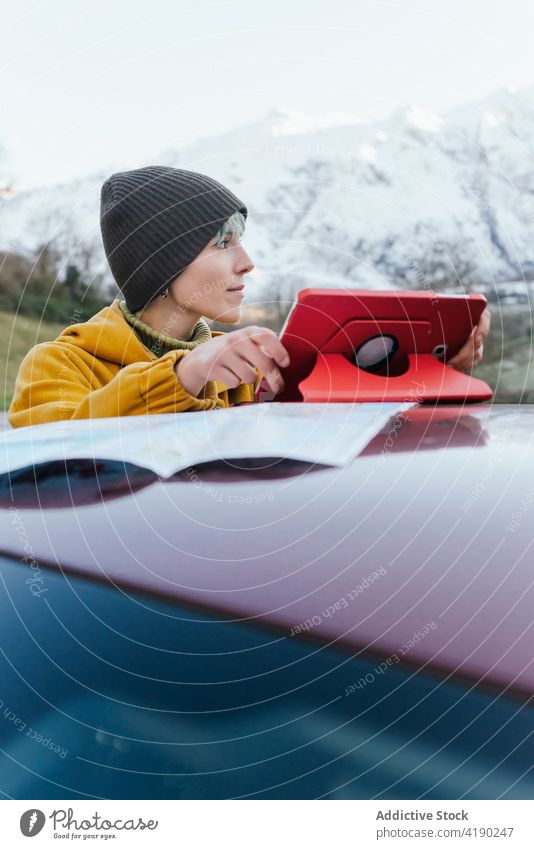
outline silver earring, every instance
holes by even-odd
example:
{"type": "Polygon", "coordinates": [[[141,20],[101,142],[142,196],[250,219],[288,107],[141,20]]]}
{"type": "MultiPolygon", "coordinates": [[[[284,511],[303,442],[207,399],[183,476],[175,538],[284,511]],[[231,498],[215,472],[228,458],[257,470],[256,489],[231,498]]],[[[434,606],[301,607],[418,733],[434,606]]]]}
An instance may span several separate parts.
{"type": "Polygon", "coordinates": [[[166,298],[168,295],[168,286],[161,294],[161,298],[166,298]]]}

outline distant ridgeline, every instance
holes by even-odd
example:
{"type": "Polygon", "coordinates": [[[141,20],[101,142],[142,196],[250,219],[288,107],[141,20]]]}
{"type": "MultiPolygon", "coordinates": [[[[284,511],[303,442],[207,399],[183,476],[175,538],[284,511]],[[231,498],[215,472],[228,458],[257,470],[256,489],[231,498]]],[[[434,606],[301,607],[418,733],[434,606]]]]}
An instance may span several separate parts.
{"type": "Polygon", "coordinates": [[[85,277],[83,271],[74,263],[63,263],[57,252],[46,245],[33,254],[24,254],[0,251],[0,311],[37,317],[45,321],[69,323],[76,311],[76,321],[86,320],[110,302],[110,296],[103,291],[99,280],[91,280],[89,274],[85,277]]]}

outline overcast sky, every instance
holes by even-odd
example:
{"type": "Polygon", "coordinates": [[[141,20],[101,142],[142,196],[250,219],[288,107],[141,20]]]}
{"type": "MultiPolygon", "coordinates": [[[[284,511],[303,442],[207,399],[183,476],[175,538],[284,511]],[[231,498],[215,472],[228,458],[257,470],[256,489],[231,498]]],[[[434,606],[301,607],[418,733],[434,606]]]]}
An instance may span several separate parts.
{"type": "Polygon", "coordinates": [[[135,167],[156,160],[158,153],[220,130],[263,119],[271,109],[280,108],[312,113],[348,112],[377,119],[410,102],[439,112],[508,85],[534,85],[532,54],[534,6],[529,0],[333,0],[225,0],[186,2],[179,0],[0,0],[2,24],[0,145],[4,152],[2,172],[22,188],[74,179],[105,168],[135,167]]]}

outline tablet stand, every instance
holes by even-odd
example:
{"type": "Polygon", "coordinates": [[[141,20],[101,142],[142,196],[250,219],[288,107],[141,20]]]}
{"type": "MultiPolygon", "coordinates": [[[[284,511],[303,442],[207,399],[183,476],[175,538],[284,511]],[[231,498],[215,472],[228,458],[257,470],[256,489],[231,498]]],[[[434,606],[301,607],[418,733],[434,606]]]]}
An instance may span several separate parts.
{"type": "Polygon", "coordinates": [[[481,401],[490,399],[493,393],[487,384],[481,380],[465,374],[439,361],[431,354],[406,353],[408,366],[405,372],[399,375],[388,374],[382,375],[374,374],[359,367],[341,353],[318,353],[311,373],[297,385],[304,402],[370,402],[393,401],[481,401]]]}

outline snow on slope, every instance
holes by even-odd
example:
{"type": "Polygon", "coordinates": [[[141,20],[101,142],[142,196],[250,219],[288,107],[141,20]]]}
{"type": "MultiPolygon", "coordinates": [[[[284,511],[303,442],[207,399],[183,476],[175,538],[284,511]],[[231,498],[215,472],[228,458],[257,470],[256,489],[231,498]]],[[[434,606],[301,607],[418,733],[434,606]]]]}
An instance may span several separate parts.
{"type": "MultiPolygon", "coordinates": [[[[345,286],[362,288],[423,287],[447,279],[460,286],[534,275],[532,244],[534,220],[534,89],[504,90],[440,116],[413,106],[398,110],[388,120],[377,123],[355,115],[311,116],[277,110],[268,114],[262,122],[250,123],[176,150],[168,150],[146,164],[160,163],[200,171],[222,181],[247,203],[249,215],[244,243],[257,266],[249,276],[248,303],[276,296],[288,301],[303,286],[345,286]]],[[[109,173],[100,173],[56,188],[22,193],[4,201],[0,211],[0,248],[34,248],[38,242],[54,237],[62,250],[75,257],[85,245],[94,253],[92,272],[110,277],[101,244],[98,220],[100,186],[109,173]]]]}

